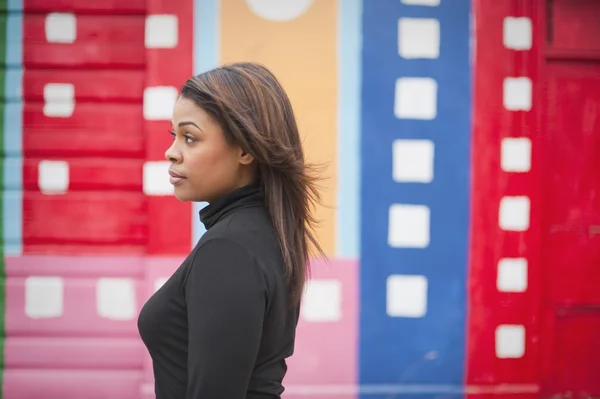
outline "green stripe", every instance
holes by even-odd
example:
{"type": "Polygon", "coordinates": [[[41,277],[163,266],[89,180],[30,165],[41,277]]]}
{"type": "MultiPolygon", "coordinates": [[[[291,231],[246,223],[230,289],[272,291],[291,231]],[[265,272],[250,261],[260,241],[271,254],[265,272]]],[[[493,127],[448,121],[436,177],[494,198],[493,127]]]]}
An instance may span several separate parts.
{"type": "Polygon", "coordinates": [[[2,399],[4,390],[3,381],[5,366],[5,341],[6,333],[5,326],[6,304],[6,274],[5,269],[4,246],[5,245],[2,218],[4,214],[4,192],[5,188],[4,181],[5,154],[4,147],[4,128],[5,92],[6,50],[7,28],[7,0],[0,0],[0,68],[3,68],[0,72],[0,155],[0,234],[0,399],[2,399]]]}

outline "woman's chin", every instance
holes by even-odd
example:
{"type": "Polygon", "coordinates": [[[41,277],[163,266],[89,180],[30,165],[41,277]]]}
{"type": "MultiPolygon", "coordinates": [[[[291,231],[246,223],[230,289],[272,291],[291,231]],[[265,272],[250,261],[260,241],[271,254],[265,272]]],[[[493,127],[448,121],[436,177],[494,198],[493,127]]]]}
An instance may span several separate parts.
{"type": "Polygon", "coordinates": [[[180,201],[184,201],[185,202],[193,200],[190,197],[189,193],[176,186],[174,188],[174,194],[176,198],[180,201]]]}

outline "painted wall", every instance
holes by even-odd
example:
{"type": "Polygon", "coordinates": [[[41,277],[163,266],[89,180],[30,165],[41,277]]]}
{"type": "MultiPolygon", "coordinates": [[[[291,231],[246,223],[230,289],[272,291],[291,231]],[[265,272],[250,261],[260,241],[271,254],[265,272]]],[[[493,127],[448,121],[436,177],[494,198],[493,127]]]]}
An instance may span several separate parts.
{"type": "MultiPolygon", "coordinates": [[[[296,354],[290,359],[285,398],[345,398],[435,397],[454,398],[501,393],[495,386],[516,381],[500,378],[488,380],[467,369],[474,359],[497,359],[493,337],[513,348],[521,338],[493,330],[482,332],[480,319],[469,319],[469,310],[480,315],[488,304],[475,295],[482,284],[495,283],[493,274],[469,276],[471,189],[473,138],[473,6],[469,0],[317,0],[177,0],[79,1],[75,0],[0,0],[1,113],[2,261],[2,392],[4,398],[152,398],[151,366],[137,333],[136,316],[145,300],[177,266],[203,232],[196,215],[201,206],[182,203],[173,198],[163,154],[168,145],[170,112],[179,87],[187,77],[226,62],[248,60],[266,63],[282,81],[295,107],[309,162],[327,163],[318,236],[332,262],[314,266],[300,321],[296,354]],[[468,349],[468,338],[473,334],[490,345],[468,349]]],[[[515,8],[490,10],[487,22],[498,31],[515,8]]]]}

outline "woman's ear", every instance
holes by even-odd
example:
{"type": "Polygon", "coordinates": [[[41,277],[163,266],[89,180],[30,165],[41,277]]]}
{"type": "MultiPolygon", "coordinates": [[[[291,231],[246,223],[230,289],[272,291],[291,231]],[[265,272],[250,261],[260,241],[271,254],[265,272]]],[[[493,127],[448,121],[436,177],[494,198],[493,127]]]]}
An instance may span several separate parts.
{"type": "Polygon", "coordinates": [[[244,165],[248,165],[252,163],[254,160],[254,158],[252,154],[240,147],[239,154],[239,160],[240,164],[244,165]]]}

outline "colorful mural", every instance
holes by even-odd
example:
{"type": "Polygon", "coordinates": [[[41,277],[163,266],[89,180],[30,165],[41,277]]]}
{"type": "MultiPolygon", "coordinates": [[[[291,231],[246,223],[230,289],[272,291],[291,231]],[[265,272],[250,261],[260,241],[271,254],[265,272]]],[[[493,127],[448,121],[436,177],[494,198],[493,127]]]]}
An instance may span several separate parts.
{"type": "Polygon", "coordinates": [[[538,362],[541,345],[553,346],[540,338],[541,287],[539,166],[536,127],[540,127],[538,71],[544,34],[539,5],[533,0],[177,0],[95,0],[0,0],[0,132],[0,202],[2,206],[0,273],[0,377],[3,399],[132,399],[154,397],[151,364],[137,333],[136,320],[141,305],[178,265],[204,231],[197,216],[203,204],[180,203],[173,197],[163,153],[170,143],[169,122],[178,87],[191,75],[237,60],[264,62],[281,79],[294,105],[309,162],[326,164],[318,236],[330,260],[315,263],[303,304],[295,356],[290,359],[285,398],[373,399],[378,398],[537,398],[541,389],[538,362]]]}

